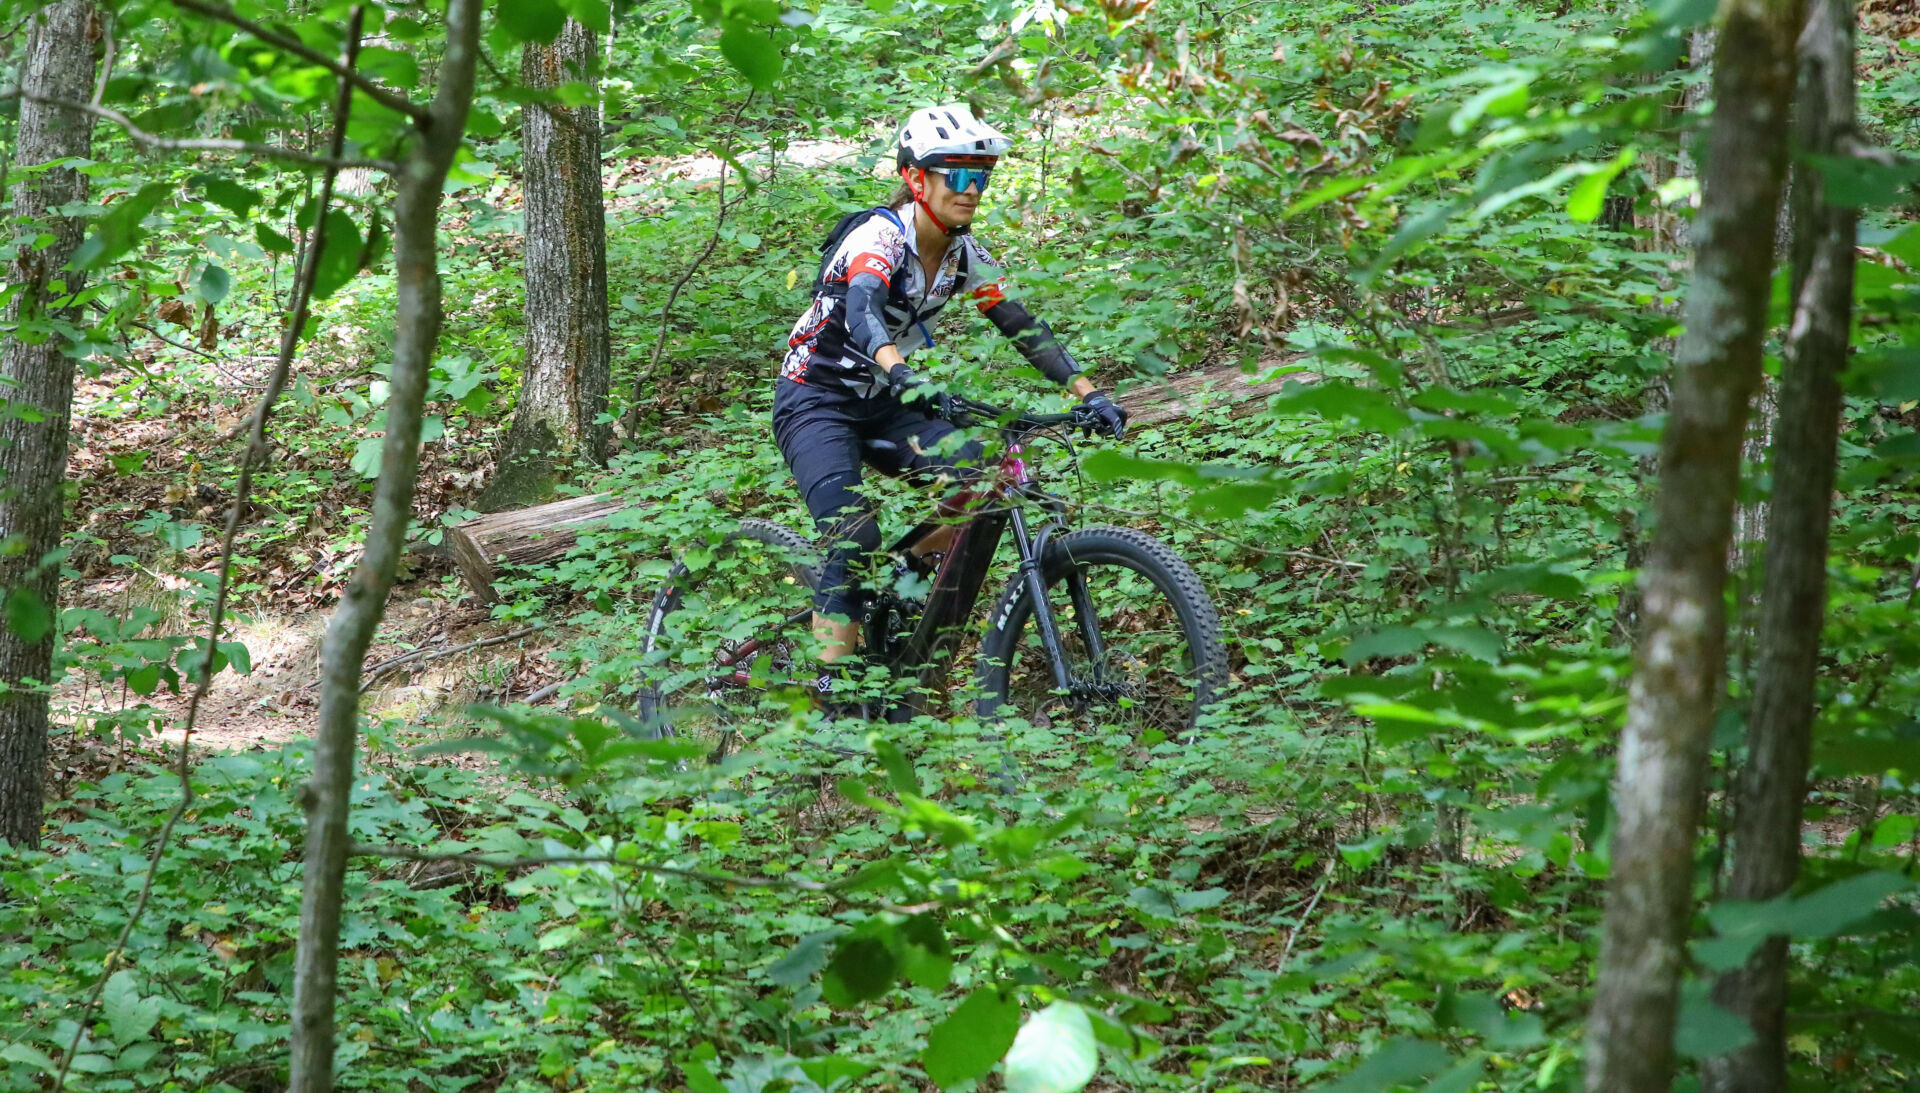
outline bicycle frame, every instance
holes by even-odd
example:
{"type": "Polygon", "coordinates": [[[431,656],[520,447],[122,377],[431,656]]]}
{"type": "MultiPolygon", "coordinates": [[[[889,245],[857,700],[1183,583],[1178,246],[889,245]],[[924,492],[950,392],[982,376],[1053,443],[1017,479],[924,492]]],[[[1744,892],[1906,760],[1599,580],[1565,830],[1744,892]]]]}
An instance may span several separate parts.
{"type": "MultiPolygon", "coordinates": [[[[1034,604],[1034,619],[1054,673],[1056,685],[1065,691],[1073,687],[1056,618],[1047,600],[1041,562],[1049,540],[1066,526],[1063,502],[1037,487],[1024,455],[1023,432],[1007,428],[1005,450],[988,482],[955,494],[942,501],[934,518],[922,522],[895,542],[889,553],[901,554],[946,523],[971,511],[933,574],[933,585],[911,635],[885,659],[890,671],[914,670],[916,687],[903,713],[917,712],[926,693],[939,690],[953,652],[976,605],[1002,538],[1011,527],[1018,556],[1018,572],[1034,604]],[[1036,535],[1029,527],[1021,501],[1031,502],[1047,515],[1036,535]]],[[[1076,571],[1067,577],[1078,627],[1097,665],[1105,653],[1084,579],[1076,571]]],[[[899,602],[891,590],[880,590],[866,625],[869,649],[888,647],[890,636],[883,632],[890,608],[899,602]]]]}
{"type": "MultiPolygon", "coordinates": [[[[901,536],[886,552],[904,556],[925,537],[957,520],[964,520],[932,575],[933,584],[910,634],[896,648],[885,627],[891,610],[904,604],[891,589],[876,589],[865,626],[869,656],[883,653],[882,662],[896,676],[912,670],[916,687],[905,705],[889,710],[889,718],[919,712],[925,694],[940,689],[952,654],[976,605],[1002,538],[1011,527],[1019,559],[1018,571],[1034,604],[1033,617],[1059,689],[1071,691],[1082,682],[1071,679],[1056,617],[1046,597],[1042,560],[1051,537],[1065,529],[1065,504],[1038,487],[1025,458],[1024,441],[1029,431],[1016,426],[1003,428],[1006,449],[988,478],[941,500],[934,515],[901,536]],[[1037,534],[1029,528],[1022,501],[1036,505],[1047,516],[1037,534]]],[[[1104,646],[1097,628],[1097,617],[1083,577],[1076,571],[1067,577],[1077,627],[1096,666],[1104,663],[1104,646]]],[[[726,673],[709,679],[711,684],[753,685],[750,663],[772,640],[757,636],[721,654],[715,665],[726,673]]],[[[785,618],[778,629],[806,623],[812,616],[811,605],[785,618]]],[[[1061,424],[1072,415],[1059,415],[1060,421],[1029,419],[1049,424],[1061,424]]]]}

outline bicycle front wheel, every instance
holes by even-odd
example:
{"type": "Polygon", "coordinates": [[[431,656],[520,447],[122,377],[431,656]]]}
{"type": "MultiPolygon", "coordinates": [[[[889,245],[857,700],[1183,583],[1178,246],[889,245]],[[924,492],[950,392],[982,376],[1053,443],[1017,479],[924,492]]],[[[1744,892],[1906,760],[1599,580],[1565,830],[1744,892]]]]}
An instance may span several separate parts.
{"type": "Polygon", "coordinates": [[[1042,563],[1043,582],[1057,631],[1067,679],[1062,681],[1034,618],[1034,603],[1024,576],[1010,583],[995,605],[981,649],[979,712],[985,715],[1016,715],[1038,724],[1057,724],[1063,719],[1118,726],[1142,737],[1148,729],[1177,740],[1194,732],[1199,716],[1225,685],[1228,665],[1217,612],[1194,570],[1165,544],[1131,528],[1103,526],[1075,530],[1049,542],[1042,563]]]}
{"type": "Polygon", "coordinates": [[[817,551],[798,533],[768,521],[748,519],[715,548],[693,548],[676,564],[654,602],[643,641],[639,717],[653,737],[672,735],[711,742],[716,760],[732,748],[746,726],[758,720],[759,705],[770,687],[788,682],[797,667],[808,663],[805,644],[810,634],[811,600],[821,572],[817,551]]]}

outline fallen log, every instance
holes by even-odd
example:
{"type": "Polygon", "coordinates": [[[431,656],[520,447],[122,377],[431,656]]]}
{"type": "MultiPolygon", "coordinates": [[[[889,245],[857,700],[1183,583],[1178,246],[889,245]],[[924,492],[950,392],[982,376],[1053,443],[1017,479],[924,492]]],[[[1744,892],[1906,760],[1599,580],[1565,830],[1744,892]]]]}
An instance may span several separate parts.
{"type": "Polygon", "coordinates": [[[493,585],[502,566],[525,566],[558,559],[573,547],[580,529],[604,521],[629,505],[608,493],[571,498],[522,509],[480,516],[448,530],[447,539],[453,557],[465,581],[483,603],[498,599],[493,585]]]}
{"type": "Polygon", "coordinates": [[[1131,423],[1134,427],[1162,424],[1185,417],[1203,405],[1224,402],[1230,404],[1229,417],[1237,418],[1252,413],[1260,407],[1265,396],[1278,393],[1288,381],[1312,384],[1323,378],[1313,371],[1297,370],[1251,382],[1256,377],[1264,377],[1276,367],[1296,365],[1305,355],[1262,360],[1251,375],[1243,373],[1236,364],[1180,374],[1170,379],[1134,387],[1123,392],[1122,400],[1131,412],[1131,423]]]}

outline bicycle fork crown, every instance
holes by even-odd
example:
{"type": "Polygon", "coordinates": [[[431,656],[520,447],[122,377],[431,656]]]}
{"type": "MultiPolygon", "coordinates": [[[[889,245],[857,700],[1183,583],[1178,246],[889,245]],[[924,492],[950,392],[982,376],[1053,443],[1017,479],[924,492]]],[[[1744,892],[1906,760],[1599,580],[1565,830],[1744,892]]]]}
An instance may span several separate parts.
{"type": "Polygon", "coordinates": [[[1019,444],[1009,444],[1001,463],[1002,472],[1016,485],[1025,485],[1032,481],[1032,476],[1023,455],[1023,446],[1019,444]]]}

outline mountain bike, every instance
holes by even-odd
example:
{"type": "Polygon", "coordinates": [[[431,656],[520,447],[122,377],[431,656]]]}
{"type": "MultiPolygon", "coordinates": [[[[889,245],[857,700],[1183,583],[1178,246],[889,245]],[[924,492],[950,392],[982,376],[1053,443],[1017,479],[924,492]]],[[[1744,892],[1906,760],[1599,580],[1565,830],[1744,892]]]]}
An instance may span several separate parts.
{"type": "MultiPolygon", "coordinates": [[[[892,564],[891,579],[863,582],[862,657],[901,684],[876,713],[890,721],[906,721],[942,692],[954,658],[969,651],[969,621],[1009,530],[1014,573],[994,602],[973,652],[978,683],[975,713],[1057,727],[1064,721],[1113,725],[1151,740],[1187,737],[1226,682],[1227,662],[1217,611],[1194,570],[1168,546],[1138,530],[1114,526],[1070,527],[1068,503],[1041,487],[1031,456],[1039,442],[1055,441],[1076,461],[1071,433],[1095,424],[1086,412],[1024,413],[950,396],[941,415],[958,425],[995,425],[1004,441],[996,463],[938,503],[936,510],[882,553],[892,564]]],[[[821,550],[795,531],[770,521],[747,519],[716,545],[686,551],[657,593],[646,626],[639,714],[650,733],[713,739],[716,761],[767,720],[761,705],[812,673],[812,597],[821,573],[821,550]]]]}

